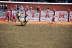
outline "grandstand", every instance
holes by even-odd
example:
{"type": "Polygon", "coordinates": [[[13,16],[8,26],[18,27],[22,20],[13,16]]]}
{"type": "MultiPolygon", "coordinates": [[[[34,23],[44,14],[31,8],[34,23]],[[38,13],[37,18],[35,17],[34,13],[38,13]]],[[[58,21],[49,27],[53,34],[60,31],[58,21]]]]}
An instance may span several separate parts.
{"type": "Polygon", "coordinates": [[[58,3],[72,3],[72,0],[0,0],[1,1],[12,1],[23,2],[48,2],[55,3],[53,2],[58,3]]]}

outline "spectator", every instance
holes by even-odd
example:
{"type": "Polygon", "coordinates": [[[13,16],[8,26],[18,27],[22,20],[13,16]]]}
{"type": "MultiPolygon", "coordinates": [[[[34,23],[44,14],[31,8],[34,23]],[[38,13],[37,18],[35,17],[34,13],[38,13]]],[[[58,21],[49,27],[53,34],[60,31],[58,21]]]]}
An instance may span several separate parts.
{"type": "Polygon", "coordinates": [[[28,15],[27,12],[29,9],[29,7],[27,5],[25,8],[25,19],[28,15]]]}
{"type": "Polygon", "coordinates": [[[31,6],[29,10],[30,10],[31,13],[32,11],[32,7],[31,6]]]}
{"type": "Polygon", "coordinates": [[[36,10],[38,11],[36,12],[40,12],[40,6],[38,6],[36,10]]]}
{"type": "Polygon", "coordinates": [[[24,10],[23,6],[21,6],[20,9],[22,12],[24,10]]]}
{"type": "Polygon", "coordinates": [[[10,11],[7,11],[6,14],[6,19],[7,17],[9,22],[10,20],[10,11]]]}
{"type": "Polygon", "coordinates": [[[2,11],[4,11],[4,5],[2,5],[2,11]]]}
{"type": "Polygon", "coordinates": [[[49,12],[51,10],[48,8],[47,7],[46,12],[49,12]]]}
{"type": "Polygon", "coordinates": [[[0,5],[0,11],[2,9],[2,5],[0,5]]]}
{"type": "Polygon", "coordinates": [[[29,7],[27,5],[25,8],[25,17],[29,16],[28,15],[27,12],[29,9],[29,7]]]}
{"type": "Polygon", "coordinates": [[[25,17],[24,18],[26,23],[26,18],[28,15],[27,10],[28,12],[29,8],[27,5],[25,8],[25,17]]]}
{"type": "Polygon", "coordinates": [[[17,11],[17,5],[15,5],[14,8],[15,11],[17,11]]]}
{"type": "Polygon", "coordinates": [[[13,19],[16,23],[16,11],[12,10],[12,21],[13,19]]]}
{"type": "Polygon", "coordinates": [[[17,4],[17,10],[19,10],[19,6],[17,4]]]}
{"type": "Polygon", "coordinates": [[[26,6],[26,9],[29,10],[29,8],[30,7],[26,6]]]}
{"type": "Polygon", "coordinates": [[[4,7],[4,11],[7,11],[8,10],[8,6],[6,4],[4,7]]]}

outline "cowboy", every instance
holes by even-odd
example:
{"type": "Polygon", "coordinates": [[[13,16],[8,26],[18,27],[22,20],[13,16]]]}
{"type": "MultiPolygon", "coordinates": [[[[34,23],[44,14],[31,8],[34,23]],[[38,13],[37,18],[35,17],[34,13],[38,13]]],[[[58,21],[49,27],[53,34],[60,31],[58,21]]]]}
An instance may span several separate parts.
{"type": "Polygon", "coordinates": [[[21,16],[20,12],[17,12],[17,15],[18,21],[20,16],[21,16]]]}

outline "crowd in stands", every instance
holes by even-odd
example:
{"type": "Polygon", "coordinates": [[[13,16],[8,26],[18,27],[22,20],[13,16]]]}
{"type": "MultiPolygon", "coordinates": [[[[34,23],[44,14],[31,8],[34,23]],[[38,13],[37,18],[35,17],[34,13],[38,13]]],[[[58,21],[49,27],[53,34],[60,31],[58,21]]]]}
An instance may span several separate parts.
{"type": "Polygon", "coordinates": [[[9,10],[8,9],[8,6],[6,5],[0,5],[0,10],[5,11],[9,10]]]}
{"type": "MultiPolygon", "coordinates": [[[[30,12],[33,10],[32,7],[30,7],[26,6],[25,8],[21,5],[22,6],[14,5],[16,6],[12,7],[12,11],[13,9],[15,11],[19,11],[30,10],[30,12]]],[[[0,5],[0,11],[5,11],[3,12],[10,10],[11,10],[10,8],[9,10],[8,5],[0,5]]],[[[40,9],[41,10],[40,6],[39,5],[36,9],[36,10],[38,13],[40,9]]],[[[49,8],[47,8],[46,10],[48,13],[49,9],[49,8]]]]}
{"type": "MultiPolygon", "coordinates": [[[[0,11],[5,11],[10,10],[8,7],[8,5],[0,5],[0,11]]],[[[15,11],[20,10],[24,10],[23,6],[19,6],[15,5],[13,9],[13,10],[17,10],[15,11]]]]}
{"type": "Polygon", "coordinates": [[[0,0],[1,1],[15,1],[26,2],[45,2],[56,3],[72,3],[72,0],[0,0]]]}

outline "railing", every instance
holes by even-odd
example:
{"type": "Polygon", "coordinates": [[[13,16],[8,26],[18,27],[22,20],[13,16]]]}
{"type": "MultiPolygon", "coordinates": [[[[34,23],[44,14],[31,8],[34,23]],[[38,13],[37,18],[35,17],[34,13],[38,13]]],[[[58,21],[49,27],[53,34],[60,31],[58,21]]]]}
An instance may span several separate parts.
{"type": "MultiPolygon", "coordinates": [[[[28,11],[27,13],[28,14],[28,19],[29,19],[29,21],[47,21],[47,22],[52,22],[53,20],[51,19],[56,18],[54,19],[55,20],[55,22],[72,22],[72,11],[70,11],[70,13],[68,13],[68,11],[55,11],[55,16],[53,11],[49,11],[49,12],[43,11],[41,13],[36,12],[34,9],[33,12],[28,11]],[[34,13],[33,12],[34,12],[34,13]]],[[[0,11],[0,19],[6,18],[5,12],[0,11]]],[[[20,18],[24,18],[25,15],[25,12],[20,12],[21,13],[21,17],[20,18]]],[[[11,15],[11,20],[13,20],[13,15],[11,15]]],[[[12,14],[13,14],[13,13],[12,14]]]]}

